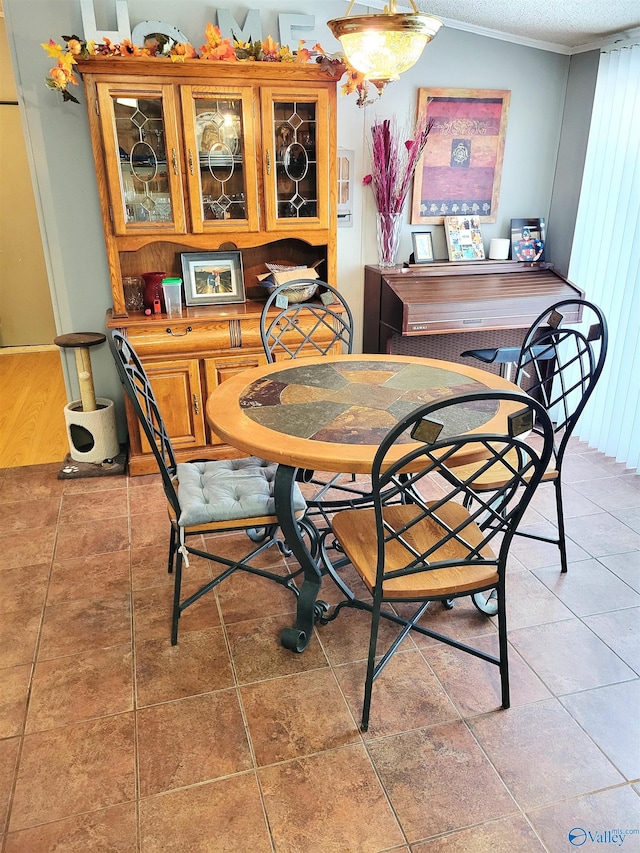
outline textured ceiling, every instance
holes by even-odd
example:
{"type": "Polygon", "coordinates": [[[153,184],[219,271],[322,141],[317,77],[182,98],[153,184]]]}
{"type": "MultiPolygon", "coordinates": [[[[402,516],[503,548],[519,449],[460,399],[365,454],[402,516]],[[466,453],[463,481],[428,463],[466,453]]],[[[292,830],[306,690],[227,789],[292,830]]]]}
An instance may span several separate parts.
{"type": "MultiPolygon", "coordinates": [[[[541,43],[549,48],[569,53],[588,46],[593,46],[612,35],[640,28],[640,0],[539,0],[535,3],[525,3],[514,0],[415,0],[419,10],[439,17],[448,25],[485,33],[490,35],[492,31],[505,37],[514,36],[512,40],[525,43],[541,43]]],[[[410,4],[400,1],[398,7],[404,7],[410,4]]]]}

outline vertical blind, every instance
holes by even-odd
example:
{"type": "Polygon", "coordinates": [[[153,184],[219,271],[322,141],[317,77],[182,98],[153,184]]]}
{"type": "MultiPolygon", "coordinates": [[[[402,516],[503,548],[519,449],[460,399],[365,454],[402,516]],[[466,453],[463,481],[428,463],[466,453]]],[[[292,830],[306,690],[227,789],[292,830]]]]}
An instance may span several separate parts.
{"type": "Polygon", "coordinates": [[[577,426],[576,434],[592,446],[632,468],[640,467],[640,43],[603,52],[600,57],[593,111],[568,277],[585,291],[586,298],[602,307],[608,322],[609,348],[603,374],[577,426]]]}

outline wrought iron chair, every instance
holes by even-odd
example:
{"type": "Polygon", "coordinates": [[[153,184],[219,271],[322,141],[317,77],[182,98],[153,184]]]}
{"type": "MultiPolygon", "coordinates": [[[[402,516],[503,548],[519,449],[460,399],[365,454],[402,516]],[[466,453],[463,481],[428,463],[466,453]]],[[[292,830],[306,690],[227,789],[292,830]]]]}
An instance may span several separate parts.
{"type": "Polygon", "coordinates": [[[295,279],[277,287],[271,292],[262,310],[260,330],[264,350],[269,364],[279,360],[332,353],[337,346],[347,353],[351,353],[353,348],[353,315],[347,303],[337,290],[325,282],[317,279],[295,279]],[[286,296],[298,288],[315,284],[320,288],[320,301],[295,302],[286,296]],[[279,310],[274,314],[268,313],[273,306],[279,310]]]}
{"type": "MultiPolygon", "coordinates": [[[[608,336],[606,319],[600,308],[587,300],[569,299],[557,302],[539,315],[526,334],[516,359],[515,383],[526,387],[527,392],[543,404],[554,424],[555,441],[552,461],[542,480],[554,483],[558,534],[556,538],[519,531],[518,535],[555,544],[559,547],[562,573],[567,571],[566,541],[562,494],[562,467],[569,440],[579,418],[601,375],[607,354],[608,336]],[[574,315],[579,309],[582,320],[580,326],[563,326],[564,316],[568,313],[574,315]]],[[[476,481],[475,491],[490,491],[492,487],[480,478],[476,481]]],[[[467,352],[484,360],[475,350],[467,352]]],[[[476,604],[485,607],[478,598],[476,604]]]]}
{"type": "Polygon", "coordinates": [[[367,731],[374,682],[411,630],[495,664],[500,671],[502,708],[510,705],[507,643],[505,581],[507,557],[514,532],[552,455],[553,427],[543,406],[523,393],[512,391],[483,391],[425,405],[415,410],[388,433],[376,453],[372,471],[373,507],[344,510],[333,515],[332,529],[346,556],[332,563],[323,540],[321,553],[332,576],[349,561],[373,596],[373,602],[358,600],[352,594],[320,622],[329,623],[345,605],[371,612],[370,638],[361,727],[367,731]],[[496,589],[499,645],[497,656],[434,631],[421,620],[432,601],[442,601],[448,608],[454,598],[496,589]],[[452,434],[465,406],[488,406],[494,413],[501,404],[512,408],[504,432],[470,432],[464,435],[452,434]],[[496,490],[509,503],[505,511],[495,511],[493,499],[475,495],[475,482],[478,477],[490,478],[496,471],[503,482],[496,490]],[[377,650],[380,619],[385,618],[401,626],[397,637],[383,654],[377,650]],[[468,475],[461,475],[456,463],[468,452],[481,460],[468,475]],[[528,433],[534,422],[542,438],[533,448],[519,434],[528,433]],[[421,496],[434,493],[429,481],[435,476],[443,494],[435,500],[421,496]],[[472,510],[465,509],[463,502],[471,489],[477,502],[472,510]],[[400,616],[404,608],[386,609],[382,605],[411,605],[412,616],[400,616]],[[408,433],[417,444],[407,445],[408,433]]]}
{"type": "MultiPolygon", "coordinates": [[[[262,310],[260,326],[262,343],[268,362],[331,354],[338,348],[349,355],[353,348],[353,315],[347,302],[337,290],[327,283],[318,279],[302,279],[290,281],[275,288],[270,294],[262,310]],[[292,302],[287,295],[299,287],[304,288],[317,283],[320,295],[318,301],[292,302]],[[274,306],[277,310],[275,314],[270,312],[274,306]]],[[[325,480],[319,478],[313,471],[307,470],[300,475],[302,481],[314,485],[316,490],[313,496],[307,497],[308,517],[317,521],[322,519],[324,526],[328,525],[328,514],[336,509],[368,499],[368,489],[358,487],[355,475],[336,474],[325,480]]]]}
{"type": "MultiPolygon", "coordinates": [[[[275,515],[273,489],[277,465],[254,457],[220,461],[200,460],[178,463],[150,383],[143,366],[130,343],[117,331],[112,331],[109,342],[119,377],[155,456],[168,504],[170,530],[168,572],[174,574],[174,590],[171,631],[171,644],[177,644],[179,619],[183,611],[235,572],[240,570],[272,580],[290,589],[296,594],[295,578],[301,571],[278,574],[248,564],[266,549],[275,545],[287,554],[283,540],[277,537],[278,521],[275,515]],[[190,537],[245,530],[256,546],[239,560],[191,546],[188,542],[190,537]],[[183,566],[189,567],[189,555],[204,558],[222,567],[219,574],[186,599],[180,600],[183,566]]],[[[297,485],[293,499],[298,518],[302,521],[305,513],[304,499],[297,485]]]]}

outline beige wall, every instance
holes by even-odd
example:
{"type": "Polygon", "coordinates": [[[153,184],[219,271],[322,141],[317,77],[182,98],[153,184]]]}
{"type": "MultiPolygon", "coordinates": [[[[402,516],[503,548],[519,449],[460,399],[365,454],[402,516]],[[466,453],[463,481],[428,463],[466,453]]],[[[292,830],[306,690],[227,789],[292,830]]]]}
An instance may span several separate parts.
{"type": "Polygon", "coordinates": [[[52,343],[56,333],[53,311],[25,145],[18,106],[5,103],[16,101],[16,89],[9,52],[4,19],[0,17],[0,102],[0,183],[0,346],[15,346],[52,343]]]}

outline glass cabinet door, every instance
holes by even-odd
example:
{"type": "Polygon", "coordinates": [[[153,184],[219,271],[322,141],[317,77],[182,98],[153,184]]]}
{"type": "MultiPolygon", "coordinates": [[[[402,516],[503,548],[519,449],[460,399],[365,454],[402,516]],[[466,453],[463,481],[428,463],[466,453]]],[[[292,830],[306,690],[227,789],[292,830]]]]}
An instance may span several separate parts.
{"type": "Polygon", "coordinates": [[[274,89],[263,89],[261,93],[265,155],[264,170],[267,229],[299,228],[303,219],[305,226],[328,227],[329,213],[328,160],[329,154],[328,123],[328,99],[324,90],[305,93],[302,86],[300,93],[293,97],[289,93],[284,96],[274,89]]]}
{"type": "Polygon", "coordinates": [[[204,87],[182,86],[181,93],[184,121],[190,208],[193,231],[198,232],[231,229],[235,231],[258,231],[257,173],[252,89],[248,87],[208,89],[204,87]]]}
{"type": "Polygon", "coordinates": [[[160,85],[148,87],[105,83],[97,86],[99,105],[104,138],[113,223],[116,234],[166,231],[176,233],[185,233],[185,217],[181,186],[179,152],[173,87],[160,85]]]}

